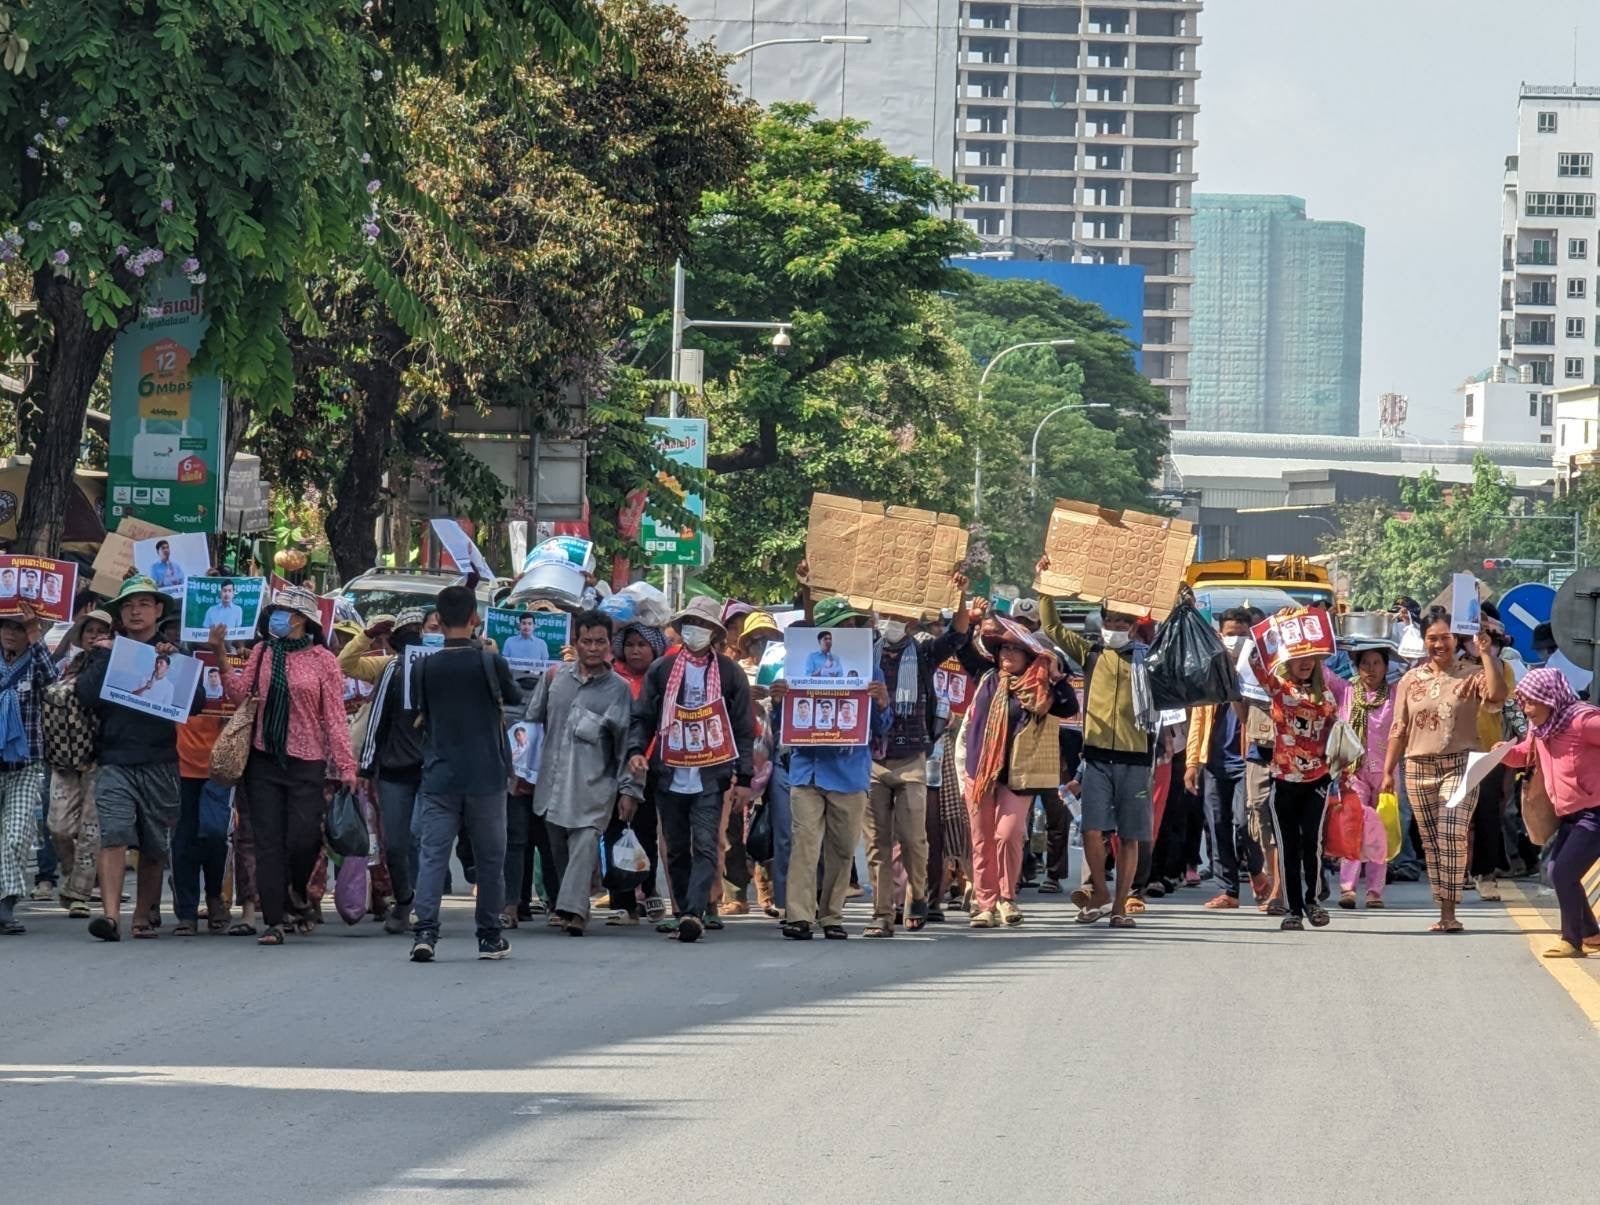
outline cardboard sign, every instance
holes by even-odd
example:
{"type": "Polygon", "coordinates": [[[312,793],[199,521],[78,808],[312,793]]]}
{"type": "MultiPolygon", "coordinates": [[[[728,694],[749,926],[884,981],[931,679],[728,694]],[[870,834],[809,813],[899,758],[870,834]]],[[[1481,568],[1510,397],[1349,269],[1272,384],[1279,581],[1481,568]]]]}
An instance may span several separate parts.
{"type": "Polygon", "coordinates": [[[21,615],[21,604],[25,603],[41,620],[66,622],[72,619],[72,604],[76,593],[77,565],[73,562],[20,554],[0,554],[0,616],[21,615]]]}
{"type": "Polygon", "coordinates": [[[463,574],[474,568],[481,579],[495,581],[496,575],[477,545],[466,533],[457,520],[446,518],[436,518],[431,521],[431,528],[456,569],[463,574]]]}
{"type": "Polygon", "coordinates": [[[1193,558],[1196,542],[1191,522],[1128,510],[1119,513],[1081,502],[1057,499],[1049,522],[1044,549],[1050,559],[1050,568],[1036,577],[1034,588],[1038,594],[1102,604],[1109,610],[1139,615],[1147,612],[1159,621],[1166,618],[1174,606],[1185,568],[1193,558]]]}
{"type": "Polygon", "coordinates": [[[1303,609],[1286,616],[1272,616],[1252,627],[1252,635],[1260,651],[1263,667],[1270,673],[1282,662],[1308,656],[1331,656],[1335,652],[1336,642],[1329,616],[1320,610],[1303,609]]]}
{"type": "Polygon", "coordinates": [[[136,541],[133,550],[133,563],[138,572],[150,577],[158,588],[171,597],[182,600],[188,578],[206,575],[212,566],[208,538],[201,533],[180,533],[136,541]]]}
{"type": "Polygon", "coordinates": [[[968,533],[957,516],[819,493],[812,499],[806,545],[810,589],[814,595],[841,594],[859,609],[916,619],[960,604],[959,596],[951,578],[967,554],[968,533]]]}
{"type": "Polygon", "coordinates": [[[266,594],[266,581],[262,578],[195,576],[187,579],[183,599],[181,637],[182,641],[199,644],[209,640],[211,628],[219,624],[227,627],[226,640],[232,642],[248,642],[254,639],[261,610],[266,594]]]}
{"type": "Polygon", "coordinates": [[[202,664],[196,658],[179,654],[158,654],[155,646],[118,635],[114,640],[109,663],[100,696],[101,700],[181,724],[188,719],[196,690],[201,680],[202,664]]]}
{"type": "Polygon", "coordinates": [[[134,517],[124,517],[114,532],[108,531],[92,565],[91,589],[99,596],[109,598],[116,595],[123,580],[134,567],[134,546],[136,541],[172,534],[170,530],[134,517]]]}
{"type": "Polygon", "coordinates": [[[1477,579],[1470,573],[1457,573],[1452,576],[1450,609],[1451,619],[1451,633],[1459,635],[1477,635],[1481,628],[1481,603],[1477,590],[1477,579]]]}
{"type": "Polygon", "coordinates": [[[565,612],[519,611],[502,608],[491,608],[486,612],[484,634],[496,643],[501,654],[514,674],[522,675],[542,673],[552,663],[560,660],[563,648],[570,643],[571,616],[565,612]]]}

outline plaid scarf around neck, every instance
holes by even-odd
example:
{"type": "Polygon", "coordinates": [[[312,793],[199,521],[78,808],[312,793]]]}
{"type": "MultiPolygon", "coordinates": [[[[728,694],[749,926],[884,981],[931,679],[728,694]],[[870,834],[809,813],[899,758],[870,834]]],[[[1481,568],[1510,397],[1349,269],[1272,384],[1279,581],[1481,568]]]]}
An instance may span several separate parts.
{"type": "Polygon", "coordinates": [[[263,655],[271,652],[271,676],[263,705],[262,733],[264,750],[276,758],[281,766],[286,761],[290,706],[290,692],[287,670],[287,656],[313,646],[315,638],[308,633],[299,639],[269,639],[263,655]]]}
{"type": "Polygon", "coordinates": [[[697,665],[705,664],[706,672],[704,702],[708,703],[721,697],[721,684],[719,658],[713,649],[708,649],[702,654],[690,653],[686,647],[681,647],[674,658],[663,696],[662,712],[658,724],[658,731],[667,732],[677,709],[687,662],[697,665]]]}
{"type": "Polygon", "coordinates": [[[1012,676],[996,667],[984,680],[993,682],[992,690],[985,692],[980,685],[979,697],[974,700],[973,712],[983,709],[981,716],[969,715],[969,722],[977,722],[981,734],[976,772],[973,776],[971,799],[983,800],[994,790],[1006,761],[1011,734],[1009,730],[1009,698],[1014,693],[1026,713],[1036,716],[1045,714],[1050,706],[1052,695],[1050,681],[1051,658],[1039,655],[1020,676],[1012,676]]]}
{"type": "Polygon", "coordinates": [[[1351,727],[1362,744],[1363,748],[1367,747],[1367,732],[1371,717],[1384,706],[1390,696],[1387,683],[1374,691],[1357,682],[1353,687],[1351,694],[1351,710],[1350,721],[1351,727]]]}

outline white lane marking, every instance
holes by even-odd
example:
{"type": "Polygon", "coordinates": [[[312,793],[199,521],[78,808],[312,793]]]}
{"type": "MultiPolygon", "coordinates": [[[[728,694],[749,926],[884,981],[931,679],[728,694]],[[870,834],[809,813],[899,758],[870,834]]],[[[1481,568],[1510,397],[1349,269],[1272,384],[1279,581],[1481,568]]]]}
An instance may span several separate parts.
{"type": "Polygon", "coordinates": [[[694,1003],[698,1006],[723,1006],[731,1004],[739,998],[739,993],[713,993],[701,997],[694,1003]]]}

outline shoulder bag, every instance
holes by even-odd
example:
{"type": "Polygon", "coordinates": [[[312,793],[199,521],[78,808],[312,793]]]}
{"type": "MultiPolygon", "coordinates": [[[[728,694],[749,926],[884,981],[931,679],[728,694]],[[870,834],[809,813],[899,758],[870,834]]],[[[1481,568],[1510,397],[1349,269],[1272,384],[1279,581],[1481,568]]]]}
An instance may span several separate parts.
{"type": "Polygon", "coordinates": [[[47,764],[56,769],[67,771],[85,771],[94,764],[97,754],[99,724],[95,716],[80,702],[72,682],[54,682],[41,692],[39,715],[40,733],[47,764]]]}
{"type": "Polygon", "coordinates": [[[252,749],[255,725],[259,704],[259,688],[262,668],[268,654],[265,646],[258,646],[258,660],[255,677],[249,696],[241,702],[229,718],[213,747],[210,760],[210,776],[212,780],[228,786],[237,785],[242,778],[252,749]]]}

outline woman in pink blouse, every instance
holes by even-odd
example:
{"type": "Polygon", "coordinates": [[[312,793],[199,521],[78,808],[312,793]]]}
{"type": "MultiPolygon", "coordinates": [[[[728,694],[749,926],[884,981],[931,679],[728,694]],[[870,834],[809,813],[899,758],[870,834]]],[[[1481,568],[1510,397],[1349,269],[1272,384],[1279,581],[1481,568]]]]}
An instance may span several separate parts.
{"type": "Polygon", "coordinates": [[[1360,799],[1365,813],[1360,860],[1341,859],[1339,907],[1353,910],[1357,904],[1357,883],[1364,867],[1366,875],[1366,907],[1376,909],[1382,908],[1387,873],[1388,837],[1376,810],[1395,707],[1394,697],[1387,680],[1390,656],[1399,654],[1388,642],[1374,641],[1349,649],[1358,677],[1341,701],[1339,713],[1363,743],[1364,759],[1346,781],[1360,799]]]}
{"type": "MultiPolygon", "coordinates": [[[[224,694],[236,704],[253,695],[259,700],[251,752],[243,782],[256,849],[255,859],[262,916],[268,928],[258,940],[263,946],[283,944],[286,900],[292,887],[304,891],[320,851],[326,802],[323,784],[331,778],[354,790],[357,778],[344,707],[344,680],[335,655],[323,644],[317,598],[304,588],[292,587],[277,591],[261,617],[267,639],[255,647],[243,667],[224,678],[224,694]]],[[[225,628],[217,627],[209,633],[220,664],[225,664],[225,628]]],[[[308,918],[298,920],[299,932],[310,933],[312,925],[308,918]]]]}
{"type": "Polygon", "coordinates": [[[1548,958],[1579,958],[1600,947],[1600,932],[1583,883],[1584,876],[1600,857],[1600,708],[1580,702],[1563,674],[1554,668],[1529,670],[1515,691],[1529,723],[1527,735],[1508,752],[1503,764],[1515,768],[1533,765],[1539,773],[1560,825],[1552,841],[1554,851],[1549,863],[1551,880],[1559,902],[1562,940],[1543,954],[1548,958]]]}

